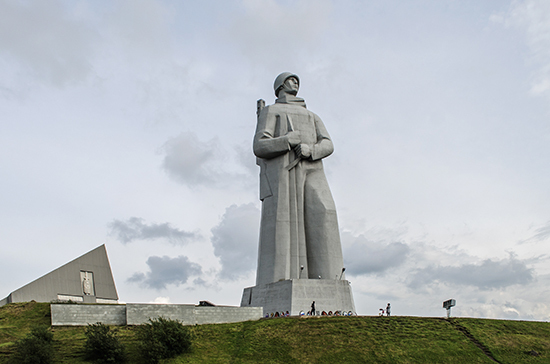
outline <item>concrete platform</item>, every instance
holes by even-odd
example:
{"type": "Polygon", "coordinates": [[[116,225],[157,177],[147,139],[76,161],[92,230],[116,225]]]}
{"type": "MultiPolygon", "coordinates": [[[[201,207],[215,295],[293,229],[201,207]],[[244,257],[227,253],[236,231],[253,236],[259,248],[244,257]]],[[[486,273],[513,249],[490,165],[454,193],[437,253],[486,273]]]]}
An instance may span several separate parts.
{"type": "Polygon", "coordinates": [[[349,281],[345,280],[311,279],[290,279],[264,285],[245,288],[243,292],[241,303],[241,307],[263,307],[263,312],[264,316],[272,313],[289,311],[290,315],[299,315],[301,311],[306,312],[310,311],[312,302],[316,301],[316,311],[320,312],[351,311],[355,314],[355,307],[351,287],[349,281]]]}

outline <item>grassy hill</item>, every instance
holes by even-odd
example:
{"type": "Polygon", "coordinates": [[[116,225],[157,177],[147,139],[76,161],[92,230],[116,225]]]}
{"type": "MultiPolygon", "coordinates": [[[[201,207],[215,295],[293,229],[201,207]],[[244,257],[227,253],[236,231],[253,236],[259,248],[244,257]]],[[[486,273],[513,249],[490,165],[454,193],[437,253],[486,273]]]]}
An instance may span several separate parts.
{"type": "MultiPolygon", "coordinates": [[[[267,319],[233,324],[205,325],[193,327],[195,338],[193,352],[163,363],[424,363],[550,363],[550,323],[536,322],[458,318],[449,320],[437,318],[397,317],[328,317],[267,319]]],[[[33,325],[50,325],[49,304],[32,302],[10,304],[0,308],[0,363],[6,363],[12,351],[12,343],[27,334],[33,325]]],[[[58,363],[83,363],[84,327],[57,327],[53,330],[58,363]]],[[[130,327],[120,327],[118,333],[129,354],[130,363],[141,363],[136,352],[135,328],[130,327]]]]}

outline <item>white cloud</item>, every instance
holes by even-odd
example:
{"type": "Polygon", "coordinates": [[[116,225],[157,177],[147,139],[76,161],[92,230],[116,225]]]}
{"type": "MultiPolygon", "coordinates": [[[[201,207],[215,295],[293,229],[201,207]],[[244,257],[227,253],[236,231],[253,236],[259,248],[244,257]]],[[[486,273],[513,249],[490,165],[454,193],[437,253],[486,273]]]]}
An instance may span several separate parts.
{"type": "Polygon", "coordinates": [[[156,297],[151,303],[168,304],[172,303],[170,299],[170,297],[166,297],[158,296],[160,297],[156,297]]]}
{"type": "Polygon", "coordinates": [[[548,222],[547,222],[543,225],[535,229],[534,235],[524,241],[520,243],[527,242],[541,242],[547,240],[550,236],[550,221],[548,222]]]}
{"type": "MultiPolygon", "coordinates": [[[[544,304],[550,297],[550,289],[538,290],[534,287],[544,286],[548,277],[539,275],[537,267],[546,263],[544,257],[520,258],[515,253],[508,253],[506,257],[481,258],[456,245],[448,245],[429,240],[430,236],[416,235],[410,224],[399,223],[394,227],[370,227],[362,234],[355,236],[349,233],[342,233],[345,259],[359,261],[370,264],[373,268],[363,267],[364,271],[353,269],[346,269],[347,277],[352,283],[357,310],[362,313],[374,315],[390,301],[396,315],[442,316],[446,313],[441,307],[443,301],[452,298],[457,299],[457,306],[453,308],[453,315],[459,316],[485,317],[519,319],[544,319],[550,316],[550,308],[544,304]],[[365,252],[376,247],[381,249],[375,256],[384,261],[386,265],[379,265],[375,259],[369,259],[365,252]],[[407,247],[406,254],[390,247],[392,242],[399,242],[407,247]],[[395,262],[393,252],[399,263],[388,269],[383,268],[395,262]],[[375,271],[376,266],[381,268],[379,272],[375,271]],[[350,254],[357,255],[350,259],[350,254]]],[[[494,253],[501,254],[500,250],[494,248],[494,253]]]]}
{"type": "Polygon", "coordinates": [[[164,55],[170,54],[172,47],[172,37],[169,31],[170,26],[174,19],[174,12],[166,3],[152,0],[122,0],[114,3],[114,7],[109,14],[107,31],[111,41],[121,50],[126,53],[128,58],[162,59],[164,55]]]}
{"type": "Polygon", "coordinates": [[[294,62],[300,53],[314,45],[322,45],[323,34],[327,31],[331,18],[331,2],[324,0],[302,0],[288,4],[274,0],[242,0],[242,7],[244,14],[235,18],[229,31],[221,36],[231,41],[245,54],[253,60],[259,60],[274,68],[279,62],[279,68],[282,64],[294,62]]]}
{"type": "Polygon", "coordinates": [[[131,217],[126,222],[114,219],[109,225],[111,235],[115,235],[120,242],[126,244],[136,240],[145,240],[166,239],[171,243],[177,245],[182,245],[197,238],[199,235],[194,232],[187,232],[173,227],[168,223],[157,224],[153,223],[148,224],[144,223],[144,219],[136,217],[131,217]]]}
{"type": "Polygon", "coordinates": [[[517,27],[525,32],[527,43],[531,54],[530,60],[537,68],[533,75],[531,91],[536,95],[542,94],[550,97],[550,2],[543,0],[515,0],[506,14],[492,18],[497,21],[504,21],[505,25],[517,27]]]}
{"type": "Polygon", "coordinates": [[[243,156],[243,146],[236,145],[230,153],[224,151],[220,146],[220,141],[217,137],[205,142],[200,141],[194,133],[186,132],[167,141],[161,149],[164,156],[162,164],[163,168],[171,178],[190,187],[205,186],[217,188],[225,188],[230,185],[237,188],[248,188],[254,179],[251,174],[250,162],[254,160],[251,152],[247,159],[243,156]]]}
{"type": "Polygon", "coordinates": [[[227,208],[220,222],[216,227],[212,228],[212,243],[214,247],[214,253],[220,260],[222,268],[219,274],[220,278],[226,280],[235,280],[248,273],[256,267],[259,227],[260,212],[253,203],[242,205],[233,205],[227,208]]]}
{"type": "Polygon", "coordinates": [[[367,239],[363,234],[356,237],[348,233],[342,233],[342,240],[344,240],[344,254],[346,270],[347,274],[355,275],[372,274],[383,274],[385,271],[390,270],[404,263],[410,249],[406,244],[400,242],[390,241],[375,241],[367,239]]]}
{"type": "Polygon", "coordinates": [[[514,285],[531,283],[534,279],[533,274],[533,269],[528,267],[525,262],[518,260],[512,253],[508,259],[498,260],[487,259],[478,264],[464,264],[457,266],[447,266],[433,265],[410,272],[408,280],[408,285],[413,289],[424,287],[439,282],[443,282],[447,284],[468,285],[487,290],[502,288],[514,285]]]}
{"type": "Polygon", "coordinates": [[[158,290],[165,289],[169,285],[179,286],[186,283],[189,277],[199,275],[203,272],[201,266],[192,262],[185,256],[179,256],[175,258],[171,258],[167,256],[150,256],[147,260],[149,271],[145,273],[136,273],[126,280],[131,283],[138,283],[145,287],[158,290]]]}
{"type": "Polygon", "coordinates": [[[86,23],[61,1],[30,1],[26,2],[16,1],[1,1],[0,6],[0,54],[8,55],[14,58],[19,65],[18,72],[25,74],[31,73],[38,78],[57,86],[63,86],[70,83],[84,80],[92,71],[91,59],[95,56],[93,43],[97,40],[97,34],[90,25],[86,23]]]}
{"type": "Polygon", "coordinates": [[[163,164],[163,168],[170,176],[178,181],[192,186],[217,183],[220,179],[221,173],[216,167],[220,165],[215,158],[216,154],[219,158],[220,153],[216,153],[218,141],[214,138],[208,142],[202,142],[192,133],[183,133],[178,136],[167,141],[162,148],[165,153],[163,164]]]}

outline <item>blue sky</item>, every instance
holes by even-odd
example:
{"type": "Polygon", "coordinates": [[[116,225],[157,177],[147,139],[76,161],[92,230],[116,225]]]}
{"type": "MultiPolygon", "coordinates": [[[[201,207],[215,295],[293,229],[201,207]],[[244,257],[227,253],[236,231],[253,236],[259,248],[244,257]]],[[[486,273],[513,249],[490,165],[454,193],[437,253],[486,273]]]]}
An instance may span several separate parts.
{"type": "Polygon", "coordinates": [[[250,146],[255,128],[256,99],[273,102],[272,80],[282,71],[296,72],[302,80],[299,95],[323,120],[335,144],[335,153],[323,162],[338,210],[347,276],[352,283],[358,314],[374,315],[390,301],[395,315],[443,316],[442,302],[452,297],[458,301],[452,315],[535,320],[550,320],[550,275],[548,250],[550,239],[550,125],[550,5],[544,0],[508,1],[218,1],[0,1],[0,271],[0,296],[6,294],[105,242],[121,301],[191,303],[203,300],[238,306],[243,288],[254,284],[259,221],[258,172],[250,146]]]}

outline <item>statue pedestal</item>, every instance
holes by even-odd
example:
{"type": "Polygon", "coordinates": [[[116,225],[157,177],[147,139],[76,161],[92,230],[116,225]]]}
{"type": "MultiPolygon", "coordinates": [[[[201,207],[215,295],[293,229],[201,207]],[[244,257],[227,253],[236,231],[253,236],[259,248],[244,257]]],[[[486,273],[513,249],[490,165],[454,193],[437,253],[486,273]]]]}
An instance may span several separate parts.
{"type": "Polygon", "coordinates": [[[263,315],[279,312],[279,313],[289,311],[291,315],[299,315],[301,310],[305,313],[311,310],[311,305],[314,300],[315,302],[316,311],[320,312],[324,311],[328,312],[343,311],[347,312],[351,311],[355,314],[355,309],[351,287],[349,281],[345,280],[311,279],[290,279],[259,286],[248,287],[244,289],[240,307],[263,307],[263,315]]]}

